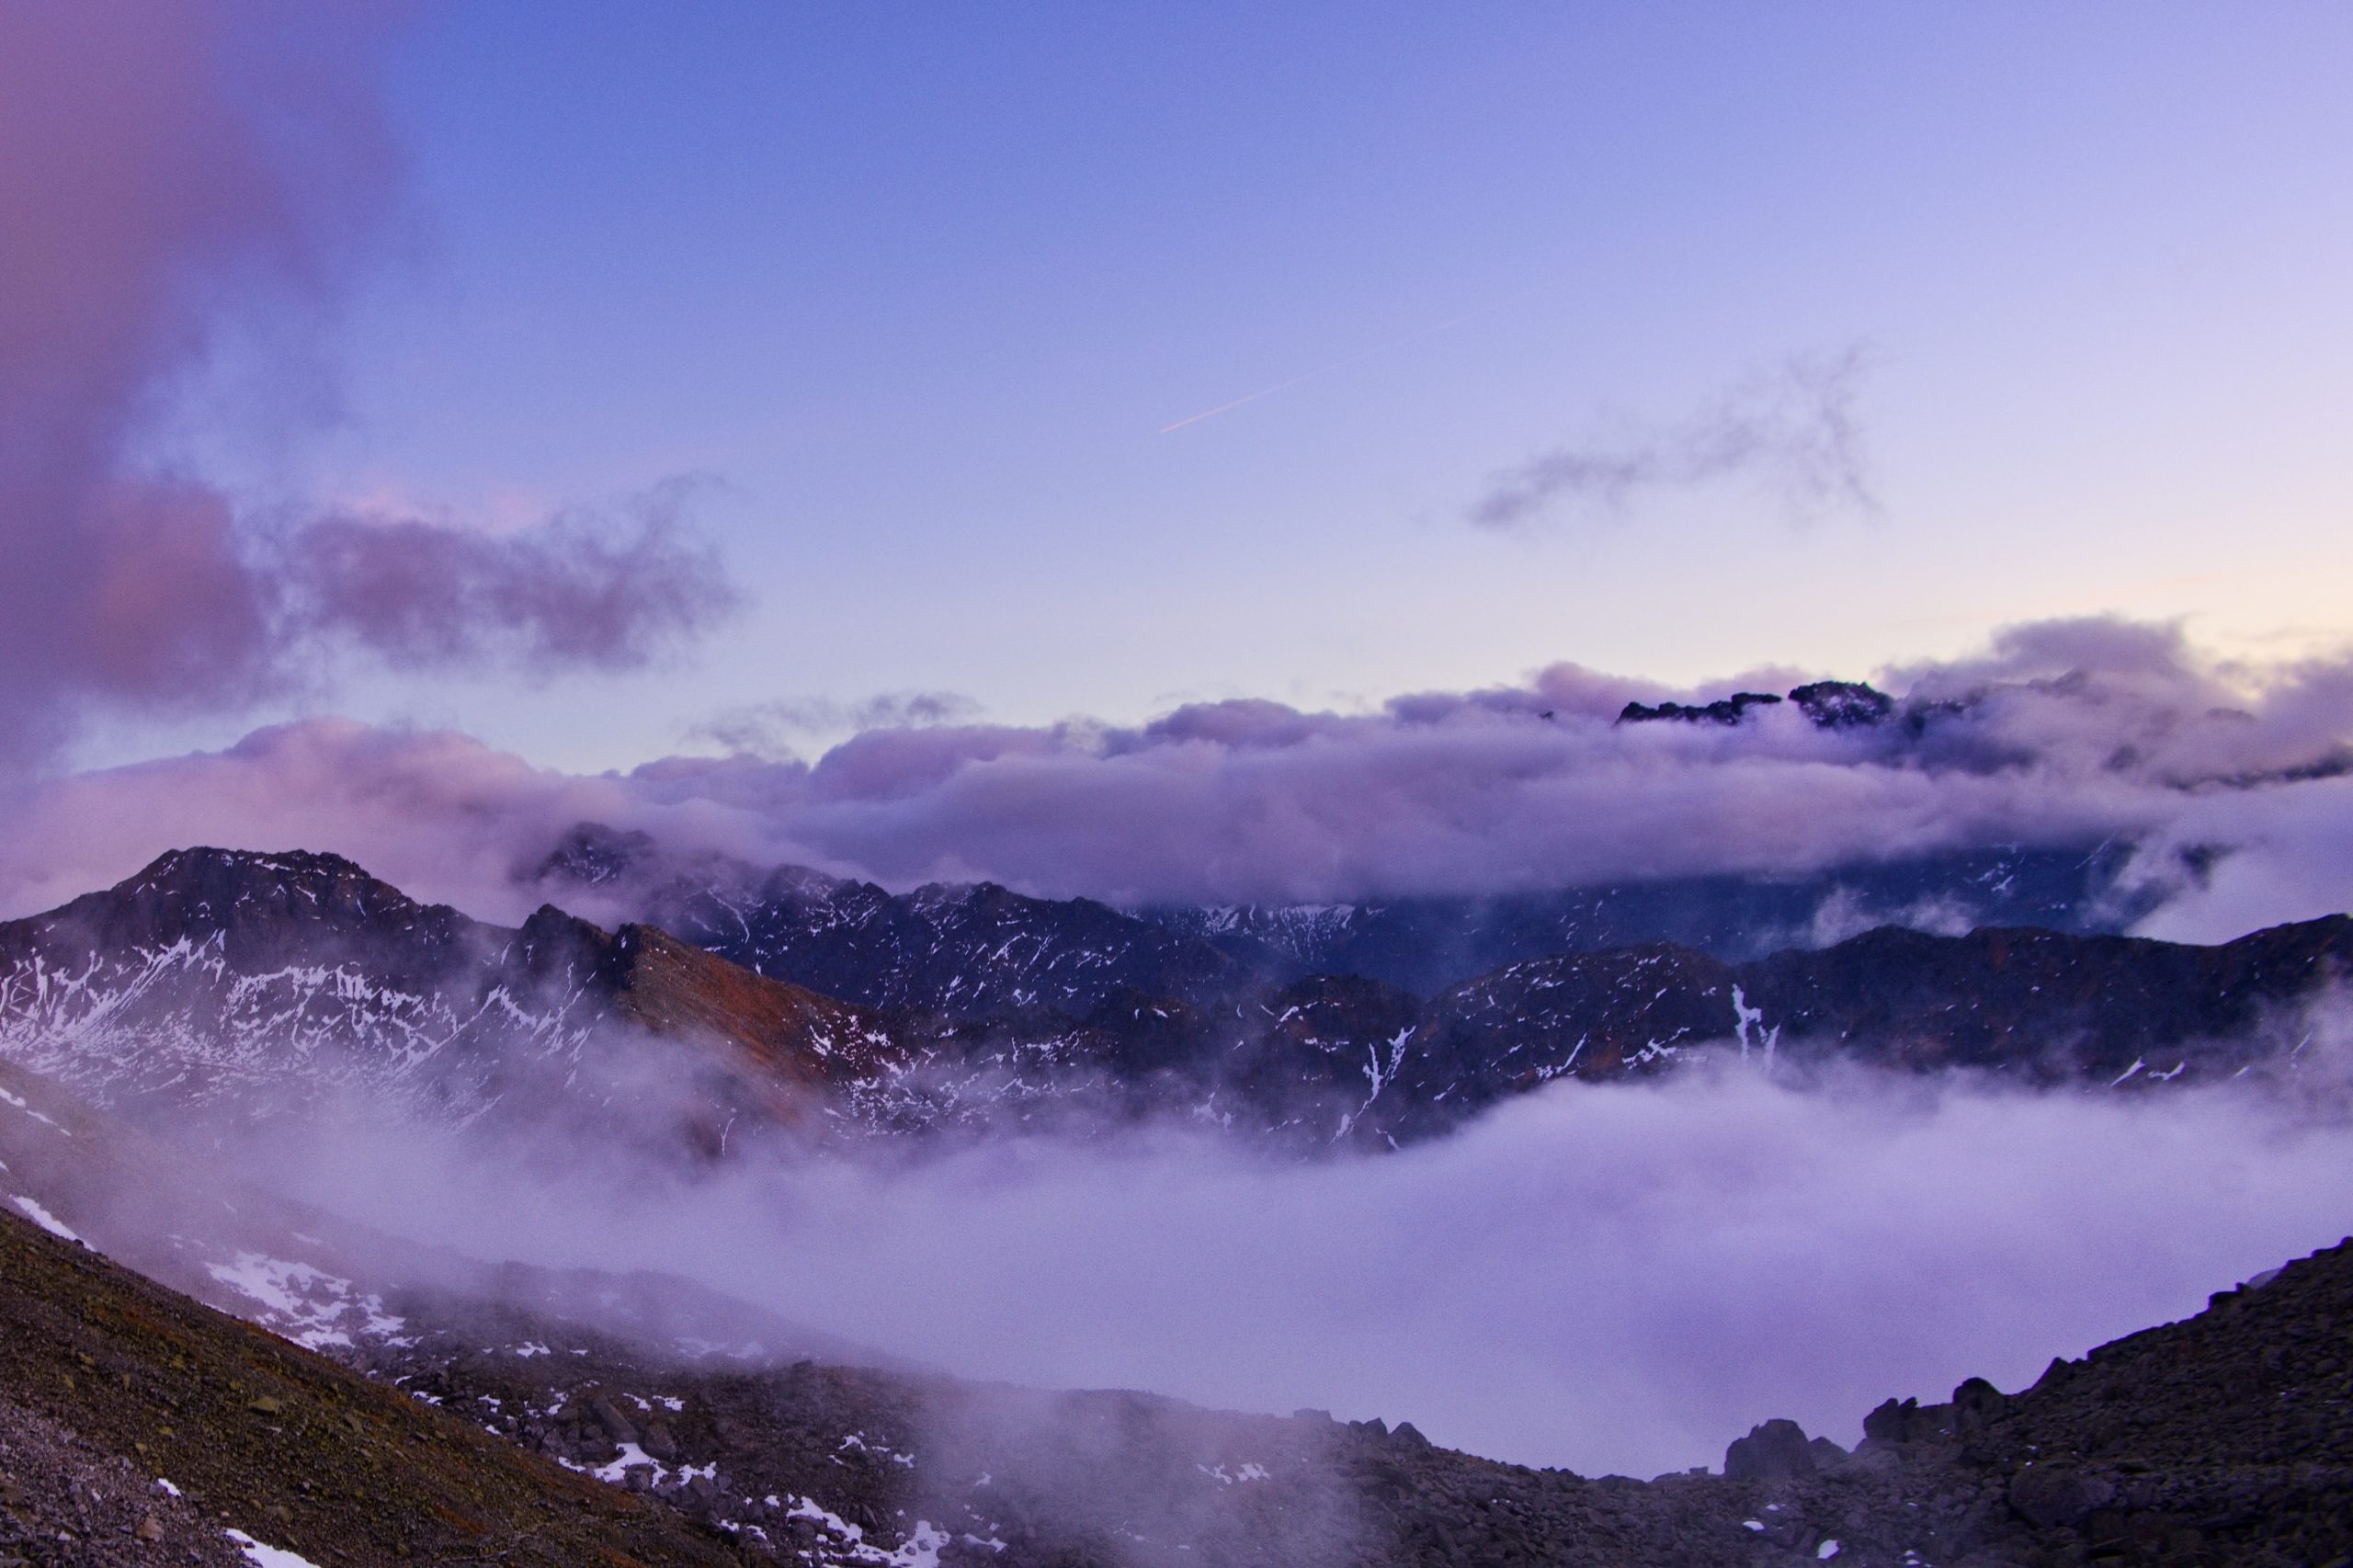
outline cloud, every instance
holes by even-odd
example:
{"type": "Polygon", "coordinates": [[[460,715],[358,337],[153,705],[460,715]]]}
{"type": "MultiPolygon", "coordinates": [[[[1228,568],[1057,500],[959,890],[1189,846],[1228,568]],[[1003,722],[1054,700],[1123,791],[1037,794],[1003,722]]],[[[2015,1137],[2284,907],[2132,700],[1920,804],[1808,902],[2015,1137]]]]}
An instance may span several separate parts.
{"type": "Polygon", "coordinates": [[[234,495],[168,461],[155,440],[158,418],[230,336],[273,349],[264,378],[301,384],[317,368],[297,362],[380,248],[403,186],[377,77],[406,6],[190,0],[165,6],[97,1],[0,7],[0,656],[7,718],[0,758],[34,756],[66,734],[85,705],[233,708],[313,669],[319,651],[350,647],[404,668],[494,661],[536,669],[636,664],[705,627],[730,601],[708,554],[687,540],[672,495],[616,528],[574,516],[505,539],[420,518],[320,515],[257,522],[234,495]]]}
{"type": "Polygon", "coordinates": [[[1875,516],[1881,507],[1870,482],[1865,439],[1854,409],[1869,360],[1859,347],[1832,356],[1793,358],[1771,371],[1747,379],[1709,408],[1674,426],[1630,428],[1614,438],[1557,448],[1493,477],[1487,490],[1465,510],[1470,522],[1499,530],[1532,525],[1563,511],[1619,514],[1649,494],[1740,480],[1758,485],[1796,516],[1842,509],[1875,516]]]}
{"type": "Polygon", "coordinates": [[[1448,1139],[1390,1154],[1285,1165],[1195,1131],[1149,1129],[1109,1139],[1017,1138],[920,1156],[764,1156],[688,1178],[581,1168],[586,1151],[502,1132],[492,1150],[449,1147],[428,1159],[378,1119],[267,1151],[280,1183],[379,1225],[492,1258],[676,1271],[800,1321],[962,1374],[1041,1386],[1145,1388],[1216,1406],[1411,1420],[1436,1441],[1512,1460],[1643,1475],[1720,1460],[1727,1440],[1773,1415],[1853,1444],[1864,1412],[1891,1394],[1938,1400],[1969,1375],[2020,1388],[2052,1358],[2199,1309],[2207,1294],[2345,1233],[2341,1188],[2353,1128],[2241,1086],[2150,1096],[2029,1095],[1855,1074],[1802,1089],[1733,1064],[1648,1086],[1562,1085],[1512,1102],[1448,1139]]]}
{"type": "Polygon", "coordinates": [[[1699,875],[1790,876],[1960,849],[2020,845],[2087,849],[2107,840],[2138,846],[2127,877],[2165,905],[2151,930],[2214,936],[2353,906],[2353,658],[2253,668],[2207,659],[2175,629],[2094,619],[2015,628],[1972,657],[1902,671],[1896,709],[1879,724],[1818,728],[1793,701],[1753,708],[1739,724],[1617,722],[1627,701],[1720,697],[1759,675],[1689,691],[1556,665],[1507,688],[1410,694],[1369,713],[1314,712],[1264,700],[1191,704],[1141,725],[930,723],[864,730],[810,761],[747,755],[673,757],[593,778],[539,769],[460,735],[316,721],[260,731],[229,750],[50,780],[17,791],[15,833],[0,850],[0,908],[19,913],[125,875],[159,851],[194,842],[340,850],[405,887],[505,919],[541,896],[507,880],[584,817],[644,832],[682,851],[716,850],[763,865],[790,860],[905,888],[926,881],[994,879],[1029,892],[1122,901],[1303,902],[1549,890],[1597,882],[1699,875]]]}
{"type": "Polygon", "coordinates": [[[621,522],[574,511],[520,533],[491,534],[401,517],[330,517],[299,528],[285,542],[279,564],[291,608],[290,625],[315,636],[350,639],[396,667],[426,670],[498,662],[540,673],[569,668],[616,669],[641,666],[713,626],[739,603],[713,552],[689,537],[681,515],[688,486],[674,482],[631,504],[621,522]]]}

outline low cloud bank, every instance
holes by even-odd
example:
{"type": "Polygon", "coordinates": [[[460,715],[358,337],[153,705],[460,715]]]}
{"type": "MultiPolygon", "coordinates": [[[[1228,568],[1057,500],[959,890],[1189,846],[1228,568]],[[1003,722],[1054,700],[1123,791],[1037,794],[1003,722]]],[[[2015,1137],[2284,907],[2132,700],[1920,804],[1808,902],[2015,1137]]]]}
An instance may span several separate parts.
{"type": "Polygon", "coordinates": [[[1721,1460],[1723,1444],[1766,1416],[1788,1415],[1851,1445],[1863,1412],[1890,1394],[1936,1399],[1971,1374],[2015,1389],[2051,1358],[2200,1308],[2207,1294],[2353,1230],[2353,1126],[2243,1088],[2138,1096],[2028,1095],[1859,1074],[1805,1090],[1731,1068],[1652,1086],[1560,1086],[1509,1105],[1452,1138],[1391,1155],[1281,1165],[1209,1136],[1171,1130],[1110,1141],[1018,1140],[929,1158],[782,1156],[689,1183],[582,1164],[578,1152],[419,1159],[415,1142],[362,1129],[280,1154],[278,1179],[362,1219],[493,1258],[673,1270],[824,1329],[961,1373],[1039,1385],[1141,1387],[1218,1406],[1409,1419],[1437,1441],[1513,1460],[1643,1475],[1721,1460]]]}
{"type": "Polygon", "coordinates": [[[536,768],[466,737],[321,720],[260,731],[228,750],[51,780],[12,801],[19,829],[0,848],[0,909],[21,914],[122,877],[163,849],[194,844],[339,850],[412,891],[492,918],[517,919],[545,894],[514,880],[584,817],[647,832],[670,848],[808,864],[902,888],[932,880],[995,880],[1030,892],[1141,902],[1307,902],[1551,889],[1599,881],[1705,874],[1777,877],[1987,846],[2138,846],[2125,880],[2158,905],[2150,933],[2201,941],[2353,906],[2353,657],[2256,668],[2207,658],[2170,627],[2091,619],[2013,628],[1979,656],[1882,675],[1901,702],[1881,722],[1822,728],[1791,702],[1751,706],[1737,723],[1617,721],[1627,701],[1719,697],[1758,677],[1680,693],[1563,664],[1512,687],[1401,697],[1369,713],[1307,712],[1264,700],[1189,705],[1132,729],[1078,722],[1031,728],[956,722],[946,702],[881,704],[869,728],[809,762],[759,751],[656,761],[628,773],[580,778],[536,768]]]}

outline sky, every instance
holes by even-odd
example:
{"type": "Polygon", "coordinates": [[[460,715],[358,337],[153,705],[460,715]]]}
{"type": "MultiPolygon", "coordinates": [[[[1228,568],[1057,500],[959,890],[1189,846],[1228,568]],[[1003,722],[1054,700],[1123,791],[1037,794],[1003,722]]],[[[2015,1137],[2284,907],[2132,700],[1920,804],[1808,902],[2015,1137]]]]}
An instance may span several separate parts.
{"type": "Polygon", "coordinates": [[[670,488],[741,601],[641,670],[388,669],[366,656],[258,702],[104,714],[76,732],[83,761],[226,744],[259,720],[321,711],[455,726],[548,765],[598,769],[712,745],[697,726],[751,703],[949,690],[996,720],[1141,719],[1189,699],[1252,696],[1346,710],[1410,689],[1506,681],[1553,661],[1690,683],[1768,663],[1863,677],[1889,663],[1960,653],[2010,621],[2099,612],[2176,619],[2227,652],[2305,652],[2347,640],[2353,394],[2353,221],[2332,197],[2353,173],[2353,115],[2333,74],[2353,22],[2325,6],[2102,9],[1296,6],[1254,11],[1051,5],[1004,9],[444,3],[386,14],[358,43],[282,11],[262,42],[297,61],[335,51],[379,148],[332,279],[222,294],[198,349],[159,365],[130,461],[201,474],[251,517],[297,507],[389,508],[496,534],[670,488]],[[1848,442],[1836,484],[1807,484],[1771,448],[1814,433],[1788,390],[1832,365],[1848,442]],[[1617,460],[1630,484],[1560,492],[1502,525],[1478,512],[1510,477],[1561,454],[1617,460]],[[1758,441],[1677,457],[1728,417],[1758,441]]]}
{"type": "Polygon", "coordinates": [[[2321,914],[2353,903],[2353,441],[2351,108],[2334,74],[2353,24],[2338,8],[1742,7],[878,7],[97,0],[0,8],[0,785],[23,832],[0,847],[0,908],[81,890],[185,842],[366,850],[489,909],[506,895],[449,872],[457,844],[500,877],[580,815],[890,881],[990,876],[1032,891],[1128,898],[1337,898],[1725,870],[1790,875],[1863,855],[2127,835],[2160,881],[2233,847],[2248,887],[2165,935],[2321,914]],[[1714,740],[1641,738],[1610,724],[1625,700],[1778,688],[1823,675],[1973,704],[1928,743],[1814,734],[1786,712],[1714,740]]]}

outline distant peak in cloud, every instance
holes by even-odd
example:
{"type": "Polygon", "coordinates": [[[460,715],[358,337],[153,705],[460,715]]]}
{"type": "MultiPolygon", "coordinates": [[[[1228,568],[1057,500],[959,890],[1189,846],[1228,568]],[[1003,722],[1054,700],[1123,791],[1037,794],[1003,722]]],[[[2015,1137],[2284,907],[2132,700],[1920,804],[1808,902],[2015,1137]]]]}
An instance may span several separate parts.
{"type": "Polygon", "coordinates": [[[1833,355],[1794,357],[1770,370],[1746,379],[1706,409],[1670,426],[1635,426],[1614,436],[1554,448],[1496,475],[1464,514],[1477,526],[1500,529],[1532,526],[1573,513],[1620,514],[1654,494],[1733,481],[1752,483],[1797,517],[1837,509],[1875,516],[1881,508],[1870,482],[1863,430],[1855,408],[1870,360],[1861,347],[1851,347],[1833,355]]]}

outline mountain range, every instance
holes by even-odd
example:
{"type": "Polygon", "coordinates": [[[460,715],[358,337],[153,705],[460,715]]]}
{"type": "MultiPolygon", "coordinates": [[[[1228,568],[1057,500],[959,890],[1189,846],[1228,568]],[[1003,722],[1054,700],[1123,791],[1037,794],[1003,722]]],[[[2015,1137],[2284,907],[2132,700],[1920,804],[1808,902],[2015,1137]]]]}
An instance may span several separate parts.
{"type": "Polygon", "coordinates": [[[549,1115],[717,1154],[738,1131],[825,1137],[920,1132],[1060,1119],[1172,1115],[1299,1144],[1381,1145],[1439,1134],[1499,1100],[1563,1077],[1591,1083],[1733,1056],[1790,1073],[1852,1062],[1918,1072],[1961,1068],[2026,1083],[2142,1089],[2294,1067],[2302,1014],[2353,962],[2353,920],[2333,915],[2206,947],[2019,926],[1944,935],[1895,926],[1737,962],[1672,943],[1556,952],[1463,979],[1427,997],[1364,973],[1288,975],[1197,937],[1084,900],[1040,901],[989,886],[896,894],[790,870],[767,874],[756,905],[726,883],[665,894],[683,936],[633,922],[610,932],[547,905],[513,929],[416,902],[335,856],[197,849],[169,853],[118,886],[0,927],[0,1053],[135,1118],[231,1108],[245,1117],[300,1109],[328,1096],[371,1096],[453,1127],[549,1115]]]}
{"type": "Polygon", "coordinates": [[[645,835],[584,822],[568,830],[542,858],[519,869],[517,880],[560,904],[591,895],[753,970],[867,1005],[975,1011],[1000,1005],[1046,1005],[1084,1013],[1119,988],[1186,998],[1324,973],[1362,976],[1426,996],[1506,964],[1554,954],[1669,941],[1737,962],[1788,947],[1818,946],[1888,924],[1956,934],[1984,926],[2029,926],[2077,934],[2120,934],[2149,909],[2150,893],[2124,881],[2132,846],[2120,843],[1957,851],[1848,866],[1802,877],[1691,876],[1473,897],[1415,896],[1352,903],[1112,906],[1094,900],[1030,898],[993,883],[928,885],[904,893],[797,866],[766,868],[715,854],[677,855],[645,835]]]}

